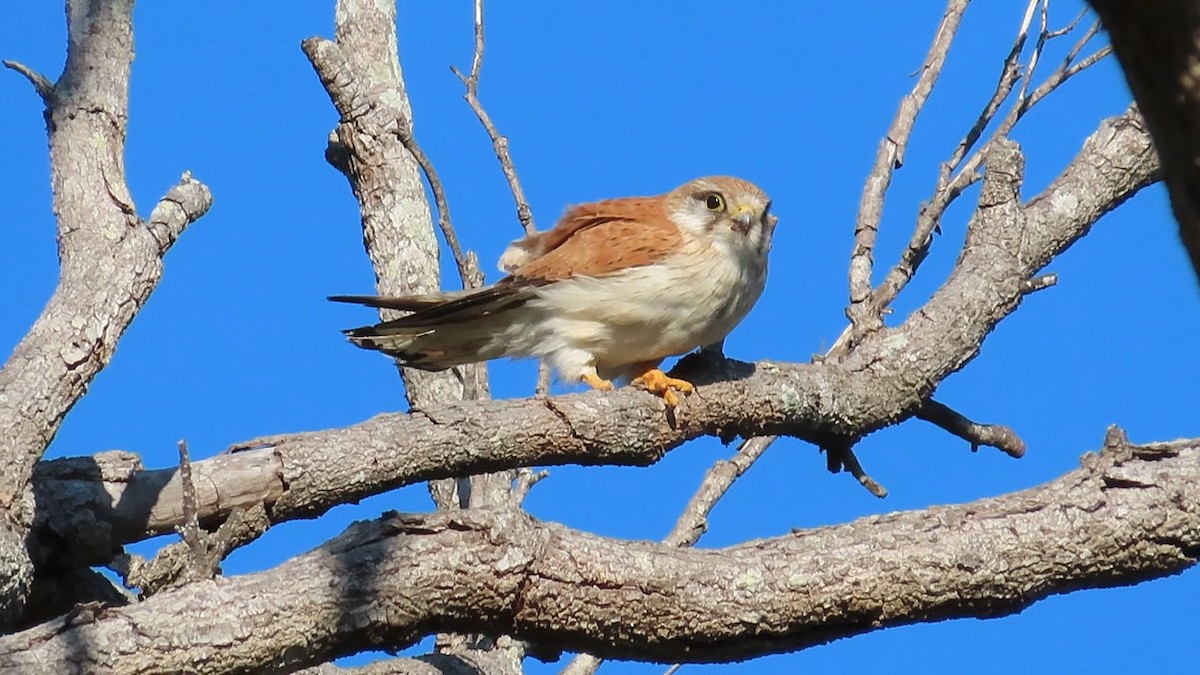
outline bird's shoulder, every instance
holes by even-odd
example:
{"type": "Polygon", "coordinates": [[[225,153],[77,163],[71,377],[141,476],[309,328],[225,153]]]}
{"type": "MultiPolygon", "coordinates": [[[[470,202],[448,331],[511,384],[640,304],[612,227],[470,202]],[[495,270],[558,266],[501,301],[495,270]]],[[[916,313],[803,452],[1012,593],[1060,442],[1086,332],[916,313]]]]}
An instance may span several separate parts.
{"type": "Polygon", "coordinates": [[[683,241],[681,232],[669,216],[662,197],[630,197],[583,204],[569,208],[553,229],[526,237],[513,243],[501,258],[501,267],[519,279],[550,281],[577,276],[601,276],[628,268],[654,264],[679,249],[683,241]]]}

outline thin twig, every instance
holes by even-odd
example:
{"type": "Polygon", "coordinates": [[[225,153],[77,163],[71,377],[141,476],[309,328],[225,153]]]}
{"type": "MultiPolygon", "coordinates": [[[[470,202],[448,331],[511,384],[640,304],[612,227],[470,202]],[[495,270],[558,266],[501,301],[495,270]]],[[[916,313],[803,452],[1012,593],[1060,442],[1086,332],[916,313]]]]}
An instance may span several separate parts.
{"type": "Polygon", "coordinates": [[[888,495],[887,489],[866,473],[854,452],[850,443],[844,443],[825,447],[827,455],[827,468],[832,474],[844,471],[851,474],[859,483],[873,495],[882,499],[888,495]]]}
{"type": "Polygon", "coordinates": [[[42,100],[48,106],[53,102],[54,96],[54,84],[46,77],[29,67],[19,62],[12,60],[2,60],[4,66],[21,74],[31,83],[42,100]]]}
{"type": "Polygon", "coordinates": [[[200,557],[203,552],[203,544],[200,534],[197,501],[187,441],[182,439],[178,443],[180,479],[182,492],[182,501],[183,523],[178,529],[181,537],[191,551],[193,557],[200,557]]]}
{"type": "Polygon", "coordinates": [[[976,144],[1022,76],[1019,59],[1026,43],[1033,16],[1040,0],[1030,0],[1011,48],[1002,65],[1000,76],[993,94],[980,113],[975,122],[947,160],[940,165],[938,178],[932,197],[921,206],[913,234],[900,260],[889,272],[872,297],[872,302],[881,309],[889,305],[910,280],[928,253],[934,233],[938,228],[943,214],[957,194],[950,191],[951,177],[976,144]]]}
{"type": "MultiPolygon", "coordinates": [[[[1082,71],[1100,61],[1111,53],[1111,45],[1106,45],[1077,63],[1071,63],[1075,54],[1070,55],[1065,59],[1057,70],[1031,94],[1027,107],[1031,107],[1044,98],[1067,80],[1082,71]]],[[[1080,47],[1098,31],[1099,25],[1097,22],[1079,44],[1080,47]]]]}
{"type": "Polygon", "coordinates": [[[1017,96],[1017,107],[1021,106],[1025,103],[1028,89],[1046,43],[1049,39],[1049,33],[1048,0],[1041,0],[1040,23],[1040,30],[1029,60],[1024,69],[1024,74],[1021,88],[1017,96]]]}
{"type": "Polygon", "coordinates": [[[1088,8],[1084,7],[1074,19],[1062,28],[1051,32],[1048,34],[1048,38],[1056,38],[1069,33],[1073,31],[1088,13],[1088,8]]]}
{"type": "MultiPolygon", "coordinates": [[[[526,235],[531,235],[537,232],[532,213],[525,196],[509,150],[507,137],[500,134],[480,101],[478,97],[478,87],[482,69],[485,46],[485,30],[483,0],[474,0],[474,48],[470,75],[464,76],[460,70],[452,65],[451,70],[465,86],[464,98],[475,113],[492,142],[494,151],[498,159],[516,206],[518,219],[526,235]]],[[[550,371],[548,365],[543,362],[539,364],[539,373],[534,395],[543,396],[548,393],[550,384],[550,371]]]]}
{"type": "Polygon", "coordinates": [[[987,145],[975,148],[982,131],[992,122],[999,106],[1011,93],[1016,79],[1025,79],[1014,103],[991,136],[989,142],[1007,136],[1030,109],[1074,75],[1091,66],[1109,54],[1110,48],[1106,46],[1077,63],[1073,61],[1099,30],[1099,24],[1094,24],[1071,49],[1059,67],[1031,92],[1027,93],[1031,74],[1045,41],[1066,34],[1079,23],[1079,16],[1065,28],[1055,31],[1047,30],[1048,20],[1043,15],[1036,53],[1026,66],[1023,75],[1016,66],[1016,59],[1026,42],[1032,14],[1039,4],[1046,10],[1042,0],[1030,0],[1014,45],[1003,65],[1000,81],[983,113],[948,160],[942,164],[933,195],[920,209],[913,235],[899,262],[891,270],[873,294],[872,301],[880,313],[893,301],[912,278],[928,253],[932,237],[949,205],[980,178],[987,145]],[[964,155],[973,148],[974,152],[964,161],[964,155]]]}
{"type": "Polygon", "coordinates": [[[411,153],[423,172],[433,194],[438,212],[438,224],[455,260],[464,288],[477,288],[483,285],[483,276],[477,264],[472,267],[472,260],[464,255],[451,220],[448,201],[440,179],[431,161],[414,138],[409,120],[399,119],[397,123],[397,136],[406,149],[411,153]]]}
{"type": "Polygon", "coordinates": [[[759,436],[744,440],[735,455],[726,461],[719,461],[709,469],[699,487],[678,519],[672,530],[662,542],[667,546],[686,547],[694,545],[707,529],[707,519],[715,505],[728,491],[736,480],[743,475],[762,455],[769,446],[776,440],[778,436],[759,436]]]}
{"type": "Polygon", "coordinates": [[[884,198],[896,168],[902,164],[908,143],[918,114],[926,102],[941,71],[969,0],[950,0],[922,67],[921,74],[913,89],[902,101],[884,139],[881,141],[873,167],[865,184],[856,220],[854,249],[851,258],[849,279],[850,301],[847,314],[853,326],[854,341],[882,325],[882,318],[869,304],[872,288],[873,253],[882,215],[884,198]]]}
{"type": "Polygon", "coordinates": [[[972,452],[977,451],[980,446],[995,447],[1011,457],[1018,458],[1024,456],[1027,447],[1024,441],[1009,427],[1002,425],[976,423],[945,405],[931,399],[926,401],[916,413],[916,417],[925,420],[970,443],[972,452]]]}
{"type": "Polygon", "coordinates": [[[531,211],[522,188],[509,150],[507,137],[500,134],[478,98],[478,86],[483,60],[485,41],[483,10],[483,0],[474,0],[474,30],[475,40],[471,71],[466,77],[455,67],[451,67],[452,72],[462,81],[466,89],[464,97],[482,124],[490,139],[515,202],[519,222],[527,235],[533,234],[537,231],[531,211]]]}

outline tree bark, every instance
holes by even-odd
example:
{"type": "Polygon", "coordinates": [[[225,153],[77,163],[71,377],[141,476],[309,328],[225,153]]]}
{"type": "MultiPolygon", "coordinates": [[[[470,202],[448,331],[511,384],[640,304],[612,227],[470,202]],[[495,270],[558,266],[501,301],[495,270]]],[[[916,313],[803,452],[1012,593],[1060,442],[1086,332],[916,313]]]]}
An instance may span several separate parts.
{"type": "Polygon", "coordinates": [[[969,616],[988,618],[1015,612],[1050,594],[1133,582],[1173,573],[1193,565],[1200,550],[1200,442],[1193,440],[1134,447],[1114,427],[1099,454],[1084,455],[1081,468],[1041,487],[962,505],[884,515],[718,550],[695,550],[608,539],[541,522],[512,509],[477,509],[421,515],[395,515],[357,524],[324,546],[266,572],[193,584],[128,608],[83,612],[0,640],[0,670],[31,672],[72,667],[93,673],[276,672],[364,649],[401,647],[433,631],[504,633],[569,650],[585,650],[600,656],[669,662],[729,661],[796,649],[891,626],[969,616]]]}
{"type": "MultiPolygon", "coordinates": [[[[261,494],[270,499],[275,521],[314,517],[335,505],[418,481],[523,466],[567,464],[651,464],[669,450],[697,437],[772,434],[795,436],[819,445],[863,435],[914,416],[942,380],[972,359],[993,327],[1019,305],[1034,274],[1092,227],[1096,220],[1157,177],[1158,167],[1148,138],[1134,112],[1106,121],[1066,169],[1045,191],[1021,206],[1017,193],[1022,162],[1014,144],[998,143],[965,249],[948,281],[925,306],[899,326],[875,333],[840,360],[812,364],[720,362],[701,356],[685,359],[680,368],[701,387],[669,417],[657,398],[631,388],[544,399],[468,401],[379,416],[345,429],[258,438],[236,445],[232,454],[195,463],[195,469],[241,488],[201,501],[201,516],[211,520],[261,494]]],[[[179,523],[173,470],[138,473],[107,481],[69,471],[49,470],[38,491],[50,505],[41,523],[58,537],[76,537],[81,526],[96,534],[95,521],[114,523],[112,546],[165,531],[179,523]]]]}
{"type": "Polygon", "coordinates": [[[0,608],[0,623],[17,617],[30,587],[28,552],[24,541],[38,508],[29,485],[36,465],[70,409],[83,396],[95,375],[108,364],[123,333],[161,279],[163,256],[185,228],[207,211],[213,200],[207,188],[187,175],[161,199],[147,220],[139,218],[125,182],[124,149],[127,121],[129,69],[132,58],[132,0],[74,0],[67,3],[68,37],[67,62],[56,84],[18,63],[4,63],[29,79],[46,104],[53,206],[58,222],[60,277],[51,300],[0,371],[0,478],[0,506],[6,521],[0,528],[0,608]]]}
{"type": "Polygon", "coordinates": [[[1156,2],[1132,2],[1125,0],[1089,0],[1108,32],[1114,49],[1151,134],[1165,170],[1165,181],[1183,245],[1200,280],[1200,128],[1200,4],[1186,0],[1164,0],[1156,2]]]}

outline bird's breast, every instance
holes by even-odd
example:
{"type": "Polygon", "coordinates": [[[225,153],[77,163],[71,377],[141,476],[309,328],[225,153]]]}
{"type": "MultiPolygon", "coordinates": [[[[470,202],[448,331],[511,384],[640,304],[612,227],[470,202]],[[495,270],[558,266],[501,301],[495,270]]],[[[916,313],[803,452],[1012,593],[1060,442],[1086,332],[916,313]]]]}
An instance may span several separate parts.
{"type": "Polygon", "coordinates": [[[539,289],[539,303],[545,308],[548,329],[566,345],[593,353],[598,364],[613,366],[665,358],[722,340],[747,314],[764,289],[766,262],[761,256],[731,255],[715,247],[686,246],[683,251],[656,264],[632,268],[601,277],[580,277],[564,280],[539,289]]]}

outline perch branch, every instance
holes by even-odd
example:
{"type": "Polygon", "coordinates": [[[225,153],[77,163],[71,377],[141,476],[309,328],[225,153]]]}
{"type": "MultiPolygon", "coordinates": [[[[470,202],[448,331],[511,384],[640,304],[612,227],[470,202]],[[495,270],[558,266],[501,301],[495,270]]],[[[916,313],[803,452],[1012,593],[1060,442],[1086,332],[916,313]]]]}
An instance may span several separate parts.
{"type": "MultiPolygon", "coordinates": [[[[683,360],[677,370],[699,384],[703,396],[690,397],[677,410],[676,424],[669,423],[657,398],[632,389],[557,397],[431,405],[413,413],[384,415],[346,429],[269,437],[237,445],[246,449],[195,465],[237,472],[242,464],[259,468],[245,470],[240,503],[252,503],[255,494],[271,500],[274,519],[312,517],[343,501],[358,499],[411,482],[510,467],[564,464],[650,464],[684,441],[703,435],[791,435],[823,446],[833,437],[856,438],[914,415],[942,379],[963,366],[977,353],[986,335],[1023,299],[1027,280],[1087,231],[1101,215],[1156,178],[1158,167],[1149,139],[1134,112],[1105,122],[1066,170],[1043,192],[1023,206],[1014,202],[1015,183],[1000,178],[1020,171],[1004,153],[994,158],[996,182],[981,193],[980,216],[972,220],[965,249],[954,272],[923,308],[897,327],[881,331],[840,360],[813,364],[743,364],[695,357],[683,360]],[[1015,255],[996,256],[1013,236],[1024,242],[1015,255]]],[[[166,483],[171,473],[132,471],[132,479],[118,484],[87,473],[64,471],[57,478],[51,461],[38,484],[38,496],[48,506],[42,526],[67,539],[98,536],[95,520],[112,521],[111,535],[126,541],[177,525],[178,517],[159,503],[154,483],[166,483]],[[115,501],[112,495],[135,491],[115,501]]],[[[202,499],[202,518],[219,519],[221,499],[202,499]]]]}
{"type": "Polygon", "coordinates": [[[356,525],[320,548],[261,573],[199,582],[155,596],[136,606],[65,618],[0,639],[0,670],[25,673],[49,662],[81,671],[225,672],[294,669],[364,649],[395,649],[413,643],[430,630],[502,633],[607,657],[673,662],[720,662],[794,650],[888,627],[960,617],[990,618],[1017,612],[1050,595],[1071,590],[1117,585],[1172,574],[1193,566],[1200,555],[1200,440],[1138,446],[1118,437],[1063,477],[1035,488],[967,504],[883,515],[717,550],[699,550],[609,539],[542,522],[509,507],[386,517],[356,525]]]}

